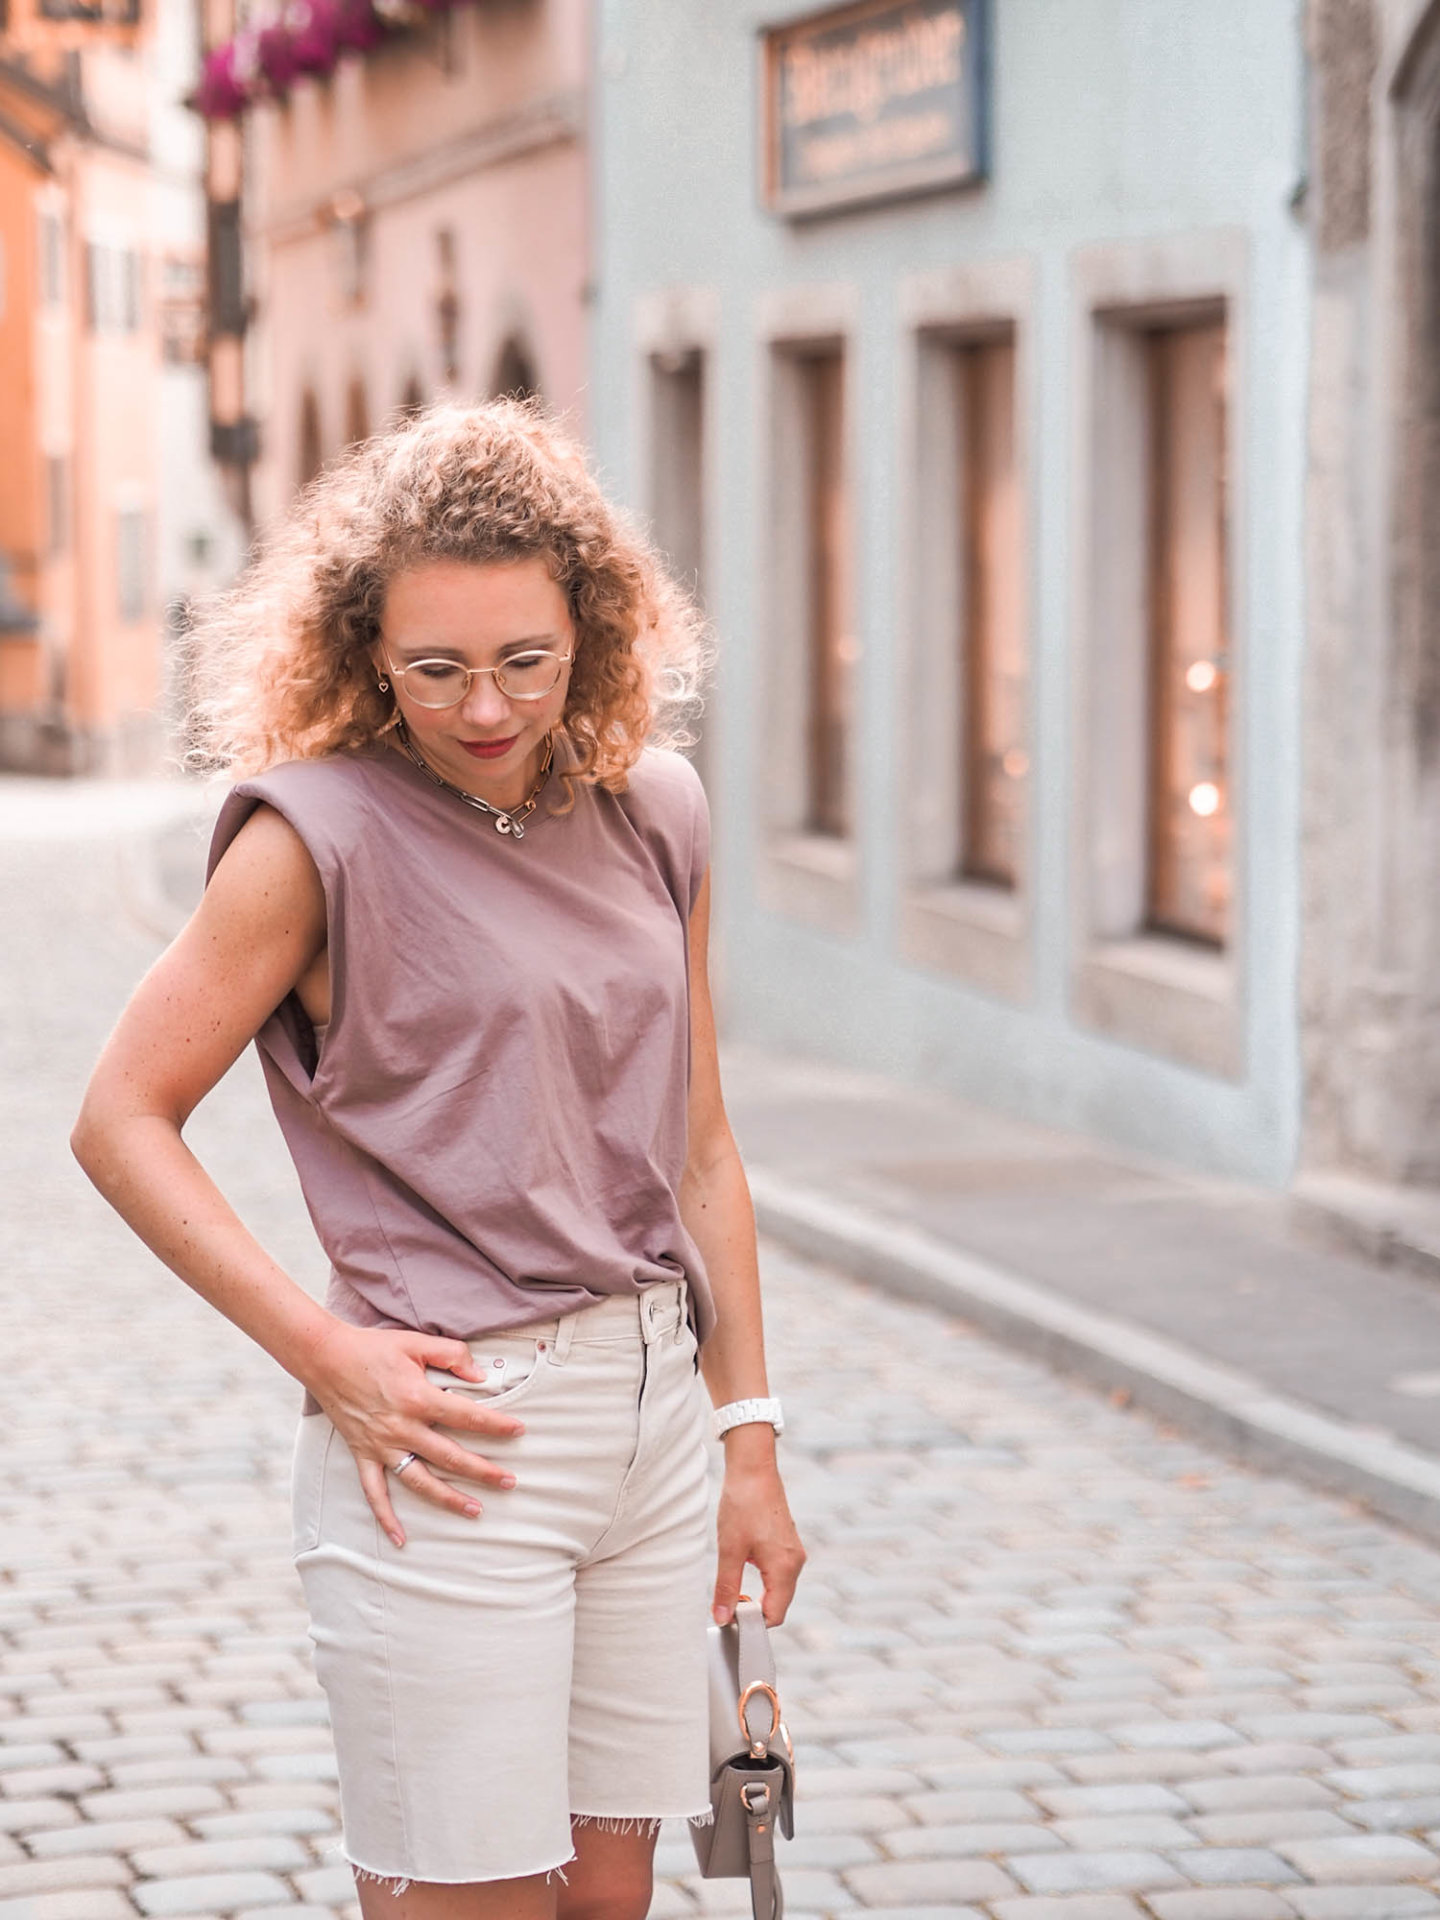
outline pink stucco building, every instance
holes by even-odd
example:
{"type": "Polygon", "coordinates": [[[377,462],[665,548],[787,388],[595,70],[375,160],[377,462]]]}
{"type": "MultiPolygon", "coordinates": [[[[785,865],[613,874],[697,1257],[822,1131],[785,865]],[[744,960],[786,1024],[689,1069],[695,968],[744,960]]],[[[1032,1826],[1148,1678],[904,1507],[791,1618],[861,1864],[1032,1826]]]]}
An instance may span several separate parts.
{"type": "MultiPolygon", "coordinates": [[[[233,113],[212,119],[212,394],[216,452],[245,474],[253,517],[262,525],[325,460],[405,407],[447,395],[462,399],[532,389],[584,426],[588,257],[585,110],[589,53],[586,0],[476,0],[444,10],[360,0],[344,16],[375,44],[309,60],[318,71],[292,78],[270,49],[271,76],[255,75],[254,53],[239,48],[240,85],[220,101],[233,113]]],[[[212,31],[210,72],[236,72],[234,45],[212,31]]],[[[313,22],[325,34],[341,16],[315,2],[313,22]]]]}
{"type": "Polygon", "coordinates": [[[0,765],[63,771],[148,765],[154,753],[161,666],[153,556],[158,491],[157,396],[161,365],[159,307],[147,277],[148,209],[143,30],[127,41],[66,49],[26,40],[23,20],[0,38],[0,443],[0,765]]]}

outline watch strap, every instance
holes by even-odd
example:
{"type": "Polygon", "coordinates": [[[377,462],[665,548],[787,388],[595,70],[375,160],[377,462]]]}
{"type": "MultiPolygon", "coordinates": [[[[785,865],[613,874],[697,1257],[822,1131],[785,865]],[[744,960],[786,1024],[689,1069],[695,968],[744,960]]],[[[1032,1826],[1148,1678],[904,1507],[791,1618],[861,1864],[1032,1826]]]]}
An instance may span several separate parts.
{"type": "Polygon", "coordinates": [[[778,1435],[784,1431],[783,1409],[777,1397],[743,1399],[727,1403],[714,1411],[714,1424],[717,1438],[721,1438],[733,1428],[745,1424],[769,1424],[778,1435]]]}

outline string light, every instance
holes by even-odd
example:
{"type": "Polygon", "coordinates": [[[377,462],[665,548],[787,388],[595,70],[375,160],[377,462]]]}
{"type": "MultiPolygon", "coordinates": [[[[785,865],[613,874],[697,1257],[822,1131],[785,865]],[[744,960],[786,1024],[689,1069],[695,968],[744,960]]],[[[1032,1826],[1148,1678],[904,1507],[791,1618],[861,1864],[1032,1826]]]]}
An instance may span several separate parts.
{"type": "Polygon", "coordinates": [[[1196,693],[1208,692],[1215,687],[1219,679],[1219,670],[1212,660],[1200,660],[1191,664],[1185,673],[1185,682],[1188,689],[1196,693]]]}
{"type": "Polygon", "coordinates": [[[1189,790],[1188,803],[1192,812],[1205,819],[1214,815],[1220,810],[1222,796],[1219,788],[1214,782],[1199,782],[1189,790]]]}

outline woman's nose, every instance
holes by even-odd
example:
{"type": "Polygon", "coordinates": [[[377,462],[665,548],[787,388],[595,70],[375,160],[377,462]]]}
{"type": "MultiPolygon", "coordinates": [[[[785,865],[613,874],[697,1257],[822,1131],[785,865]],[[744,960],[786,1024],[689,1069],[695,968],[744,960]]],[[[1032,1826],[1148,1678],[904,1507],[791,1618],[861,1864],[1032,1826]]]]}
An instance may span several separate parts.
{"type": "Polygon", "coordinates": [[[509,701],[499,688],[492,673],[482,673],[472,681],[469,693],[462,705],[462,717],[468,722],[480,726],[494,725],[505,718],[510,709],[509,701]]]}

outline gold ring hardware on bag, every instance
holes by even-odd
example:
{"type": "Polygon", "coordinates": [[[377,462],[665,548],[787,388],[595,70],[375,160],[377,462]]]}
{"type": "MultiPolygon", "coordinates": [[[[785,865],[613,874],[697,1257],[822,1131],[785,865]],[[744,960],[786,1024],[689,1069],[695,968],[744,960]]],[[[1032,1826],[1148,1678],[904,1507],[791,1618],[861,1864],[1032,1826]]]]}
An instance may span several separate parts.
{"type": "Polygon", "coordinates": [[[738,1700],[738,1717],[741,1734],[749,1744],[751,1757],[757,1759],[765,1758],[770,1741],[774,1739],[782,1724],[780,1703],[775,1688],[762,1681],[756,1681],[745,1687],[738,1700]],[[751,1733],[746,1717],[749,1700],[756,1694],[762,1694],[769,1700],[772,1716],[770,1728],[764,1736],[758,1738],[751,1733]]]}

